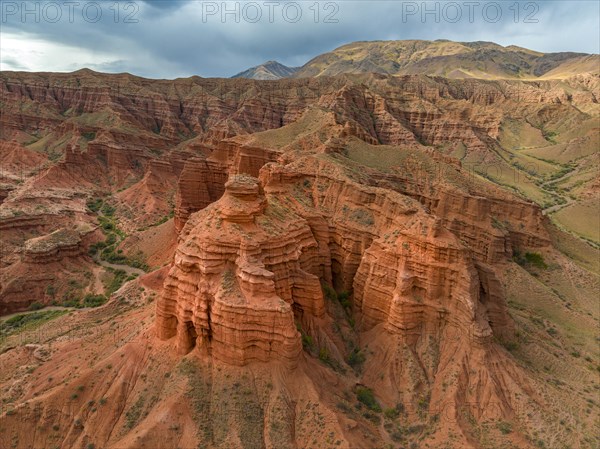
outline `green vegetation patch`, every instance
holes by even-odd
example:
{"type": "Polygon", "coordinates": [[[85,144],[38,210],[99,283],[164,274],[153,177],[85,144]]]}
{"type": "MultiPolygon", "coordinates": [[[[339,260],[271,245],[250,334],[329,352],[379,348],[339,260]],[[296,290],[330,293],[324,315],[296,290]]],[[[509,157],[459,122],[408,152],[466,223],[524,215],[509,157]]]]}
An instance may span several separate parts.
{"type": "Polygon", "coordinates": [[[104,285],[106,294],[109,296],[113,293],[120,289],[123,284],[129,280],[131,280],[135,277],[128,276],[124,270],[107,268],[107,270],[113,274],[112,279],[104,285]]]}
{"type": "Polygon", "coordinates": [[[365,355],[363,351],[358,348],[355,347],[351,352],[348,357],[347,359],[347,363],[354,369],[360,369],[365,360],[365,355]]]}
{"type": "Polygon", "coordinates": [[[370,388],[360,386],[356,388],[355,394],[356,393],[357,400],[366,406],[371,410],[380,413],[382,410],[380,405],[376,399],[373,392],[370,388]]]}
{"type": "Polygon", "coordinates": [[[540,269],[547,269],[548,265],[546,264],[542,255],[538,253],[532,252],[526,252],[524,255],[517,250],[514,251],[513,260],[521,266],[528,267],[533,266],[540,269]]]}
{"type": "Polygon", "coordinates": [[[47,311],[40,311],[31,313],[15,315],[0,323],[0,338],[4,338],[14,333],[33,328],[53,319],[57,318],[67,313],[67,310],[49,310],[47,311]]]}
{"type": "Polygon", "coordinates": [[[149,271],[149,266],[146,264],[144,254],[140,251],[133,256],[126,256],[121,250],[117,248],[119,244],[127,235],[118,228],[114,215],[116,211],[116,207],[99,198],[88,200],[87,205],[88,209],[99,214],[98,219],[100,227],[105,236],[105,240],[91,245],[89,249],[89,254],[93,256],[99,256],[100,259],[110,263],[126,265],[146,271],[149,271]]]}
{"type": "Polygon", "coordinates": [[[107,296],[99,294],[97,295],[91,294],[87,294],[83,299],[83,306],[86,307],[98,307],[106,303],[108,300],[107,296]]]}

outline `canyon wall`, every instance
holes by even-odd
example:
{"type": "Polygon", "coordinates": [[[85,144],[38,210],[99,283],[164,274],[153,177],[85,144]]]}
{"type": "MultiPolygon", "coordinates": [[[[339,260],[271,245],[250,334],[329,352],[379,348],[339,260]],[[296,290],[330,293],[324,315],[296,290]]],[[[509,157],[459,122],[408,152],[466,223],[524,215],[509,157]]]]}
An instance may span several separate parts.
{"type": "MultiPolygon", "coordinates": [[[[270,163],[261,170],[260,184],[253,178],[236,174],[227,184],[223,197],[190,217],[180,233],[178,250],[165,286],[165,293],[157,305],[157,330],[161,339],[176,336],[179,351],[184,353],[196,346],[229,363],[244,364],[252,360],[295,360],[300,339],[293,322],[307,323],[323,315],[323,296],[321,282],[330,283],[339,290],[352,292],[352,309],[360,329],[365,332],[381,323],[390,332],[408,334],[441,316],[450,324],[488,340],[492,334],[492,325],[499,336],[510,338],[512,330],[501,288],[489,266],[479,262],[455,235],[444,227],[444,221],[426,213],[422,205],[410,198],[389,190],[356,184],[345,177],[342,168],[331,162],[308,157],[287,166],[270,163]],[[246,324],[236,331],[233,321],[246,324]]],[[[502,252],[505,261],[509,254],[502,252]]]]}

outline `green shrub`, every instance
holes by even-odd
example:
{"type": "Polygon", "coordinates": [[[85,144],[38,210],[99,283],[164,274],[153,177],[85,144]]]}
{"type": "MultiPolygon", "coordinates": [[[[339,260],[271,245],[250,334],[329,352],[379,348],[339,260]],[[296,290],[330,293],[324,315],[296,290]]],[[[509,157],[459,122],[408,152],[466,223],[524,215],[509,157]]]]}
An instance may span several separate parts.
{"type": "Polygon", "coordinates": [[[88,209],[89,209],[93,212],[98,212],[102,206],[103,202],[101,198],[97,198],[88,201],[87,204],[88,209]]]}
{"type": "Polygon", "coordinates": [[[59,317],[67,312],[63,310],[47,310],[45,311],[37,311],[32,313],[15,315],[2,323],[0,323],[0,336],[5,336],[20,330],[24,327],[31,324],[31,325],[40,324],[44,322],[59,317]]]}
{"type": "Polygon", "coordinates": [[[89,141],[92,140],[94,140],[96,137],[96,132],[84,132],[80,135],[82,135],[82,137],[89,141]]]}
{"type": "Polygon", "coordinates": [[[502,421],[497,424],[498,429],[500,430],[502,434],[508,434],[512,432],[512,424],[508,422],[502,421]]]}
{"type": "Polygon", "coordinates": [[[106,303],[108,299],[105,295],[99,295],[88,294],[84,297],[83,301],[83,305],[86,307],[98,307],[106,303]]]}
{"type": "Polygon", "coordinates": [[[342,306],[346,309],[348,309],[351,307],[351,303],[349,299],[350,294],[348,292],[344,291],[340,292],[337,296],[337,298],[342,306]]]}
{"type": "Polygon", "coordinates": [[[105,292],[108,297],[113,293],[117,291],[125,282],[127,277],[127,273],[123,270],[117,269],[119,270],[111,270],[113,274],[113,277],[109,283],[105,287],[105,292]]]}
{"type": "Polygon", "coordinates": [[[354,348],[348,357],[347,362],[351,367],[356,368],[360,367],[364,362],[365,360],[365,356],[363,352],[358,348],[354,348]]]}
{"type": "Polygon", "coordinates": [[[381,417],[376,414],[369,411],[365,411],[362,413],[363,417],[364,417],[375,424],[379,425],[381,422],[381,417]]]}
{"type": "Polygon", "coordinates": [[[376,412],[381,412],[381,407],[375,397],[372,390],[366,387],[359,386],[356,390],[356,395],[358,400],[370,409],[376,412]]]}
{"type": "Polygon", "coordinates": [[[311,336],[306,334],[303,334],[302,337],[302,342],[303,346],[305,349],[309,349],[313,347],[313,340],[311,336]]]}
{"type": "Polygon", "coordinates": [[[513,260],[520,265],[525,267],[528,266],[534,266],[541,269],[547,269],[548,267],[544,260],[542,255],[538,253],[527,252],[523,255],[517,250],[515,250],[513,256],[513,260]]]}
{"type": "Polygon", "coordinates": [[[67,307],[81,308],[83,306],[81,302],[83,298],[79,287],[73,287],[66,291],[62,298],[60,305],[67,307]]]}
{"type": "Polygon", "coordinates": [[[100,220],[100,225],[104,231],[113,231],[116,229],[114,224],[110,221],[106,220],[100,220]]]}
{"type": "Polygon", "coordinates": [[[323,284],[323,288],[325,295],[325,297],[330,300],[334,300],[337,299],[337,294],[335,290],[330,286],[325,284],[324,286],[323,284]]]}
{"type": "Polygon", "coordinates": [[[34,311],[39,310],[45,307],[42,303],[36,301],[31,304],[30,303],[29,310],[34,311]]]}
{"type": "Polygon", "coordinates": [[[419,409],[424,411],[428,409],[429,408],[430,396],[431,395],[427,394],[426,395],[420,398],[418,402],[418,405],[419,409]]]}
{"type": "Polygon", "coordinates": [[[527,262],[541,269],[547,269],[548,267],[544,260],[542,255],[538,253],[533,253],[527,252],[525,255],[527,262]]]}
{"type": "Polygon", "coordinates": [[[319,349],[319,359],[324,362],[326,363],[329,361],[329,357],[327,349],[324,347],[319,349]]]}
{"type": "Polygon", "coordinates": [[[143,408],[145,403],[145,398],[141,395],[134,404],[126,413],[126,427],[130,429],[134,427],[137,423],[142,415],[143,408]]]}
{"type": "Polygon", "coordinates": [[[108,217],[113,217],[116,210],[116,207],[106,203],[105,202],[101,209],[102,214],[103,214],[108,217]]]}
{"type": "Polygon", "coordinates": [[[403,439],[403,435],[399,428],[397,429],[390,434],[390,435],[393,441],[399,442],[400,441],[403,439]]]}
{"type": "Polygon", "coordinates": [[[397,418],[399,415],[399,413],[397,409],[395,408],[386,408],[384,411],[384,413],[385,417],[392,420],[397,418]]]}
{"type": "Polygon", "coordinates": [[[501,343],[507,350],[511,352],[517,350],[518,348],[519,347],[517,342],[513,341],[502,341],[501,343]]]}
{"type": "Polygon", "coordinates": [[[66,307],[79,308],[83,307],[80,301],[80,299],[74,298],[66,299],[64,298],[62,302],[59,304],[63,307],[66,307]]]}

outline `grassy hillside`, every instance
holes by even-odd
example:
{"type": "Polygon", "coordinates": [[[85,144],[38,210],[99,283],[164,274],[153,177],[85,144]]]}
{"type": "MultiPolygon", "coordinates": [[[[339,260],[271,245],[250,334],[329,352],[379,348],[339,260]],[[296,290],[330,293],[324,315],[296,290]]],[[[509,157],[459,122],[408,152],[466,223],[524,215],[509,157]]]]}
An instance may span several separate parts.
{"type": "Polygon", "coordinates": [[[597,72],[600,62],[598,55],[588,55],[577,53],[541,53],[515,46],[504,47],[491,42],[475,42],[463,43],[444,40],[430,41],[406,40],[404,41],[381,41],[355,42],[318,56],[307,63],[295,73],[294,77],[331,76],[343,73],[358,73],[371,72],[396,75],[415,74],[437,75],[452,78],[513,79],[532,79],[540,77],[564,78],[578,73],[597,72]]]}

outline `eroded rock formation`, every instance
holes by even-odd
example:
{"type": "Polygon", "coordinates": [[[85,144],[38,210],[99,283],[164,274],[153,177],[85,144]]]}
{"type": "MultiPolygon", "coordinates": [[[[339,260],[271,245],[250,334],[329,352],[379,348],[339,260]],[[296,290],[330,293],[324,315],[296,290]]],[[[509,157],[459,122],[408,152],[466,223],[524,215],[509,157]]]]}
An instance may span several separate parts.
{"type": "Polygon", "coordinates": [[[206,349],[219,359],[242,365],[252,360],[294,360],[301,336],[295,331],[294,316],[298,323],[322,316],[324,308],[320,282],[334,284],[339,290],[353,291],[353,311],[363,332],[381,323],[390,332],[408,333],[442,316],[450,323],[485,340],[491,338],[493,325],[500,335],[510,336],[510,320],[506,312],[502,292],[491,270],[478,263],[459,239],[443,225],[443,221],[427,214],[417,201],[385,189],[363,186],[349,180],[334,163],[309,158],[286,166],[268,164],[261,173],[261,184],[251,177],[235,176],[226,184],[225,194],[220,200],[191,216],[181,233],[177,254],[157,310],[157,327],[160,338],[177,337],[179,351],[186,352],[195,346],[206,349]]]}
{"type": "Polygon", "coordinates": [[[58,261],[66,257],[76,257],[82,254],[84,250],[80,233],[76,231],[72,231],[64,229],[60,229],[45,236],[31,239],[25,242],[25,248],[23,260],[30,263],[41,264],[58,261]]]}
{"type": "Polygon", "coordinates": [[[316,268],[306,264],[318,246],[306,221],[293,214],[286,214],[268,204],[256,178],[238,174],[226,183],[223,198],[192,216],[183,229],[174,264],[165,283],[165,292],[157,307],[157,332],[162,339],[176,335],[179,352],[185,353],[195,346],[208,351],[217,358],[233,364],[244,364],[254,361],[283,360],[295,364],[301,348],[300,336],[294,323],[293,307],[299,307],[316,317],[323,313],[323,298],[318,277],[311,272],[316,268]]]}
{"type": "Polygon", "coordinates": [[[185,164],[182,172],[179,178],[177,187],[175,211],[175,225],[177,230],[181,231],[191,213],[203,209],[221,197],[224,191],[224,186],[228,176],[226,169],[222,164],[202,158],[190,158],[185,164]]]}

